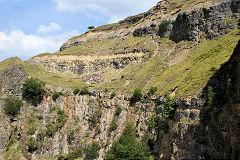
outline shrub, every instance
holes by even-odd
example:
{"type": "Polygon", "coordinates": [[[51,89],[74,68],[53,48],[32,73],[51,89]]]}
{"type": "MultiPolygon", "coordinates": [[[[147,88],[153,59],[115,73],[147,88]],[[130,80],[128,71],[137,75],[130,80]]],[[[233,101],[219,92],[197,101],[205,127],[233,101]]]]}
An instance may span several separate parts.
{"type": "Polygon", "coordinates": [[[38,115],[37,118],[39,120],[43,120],[43,116],[42,115],[38,115]]]}
{"type": "Polygon", "coordinates": [[[117,104],[116,113],[115,111],[115,116],[117,116],[117,117],[121,114],[122,110],[122,108],[118,105],[117,104]]]}
{"type": "Polygon", "coordinates": [[[58,160],[74,160],[78,158],[82,157],[82,149],[83,151],[82,146],[79,146],[76,150],[72,152],[67,155],[63,156],[63,155],[58,156],[58,160]]]}
{"type": "Polygon", "coordinates": [[[168,93],[166,96],[167,99],[165,104],[164,105],[164,110],[163,114],[166,118],[170,117],[168,118],[173,118],[173,117],[175,113],[175,107],[174,109],[175,102],[175,98],[172,98],[168,93]]]}
{"type": "Polygon", "coordinates": [[[69,143],[73,141],[74,139],[74,130],[72,129],[71,128],[68,132],[68,141],[69,143]]]}
{"type": "Polygon", "coordinates": [[[20,108],[21,108],[23,104],[22,100],[15,96],[9,95],[11,96],[8,96],[5,100],[4,108],[4,112],[11,118],[15,118],[19,113],[20,112],[20,108]]]}
{"type": "Polygon", "coordinates": [[[134,90],[133,97],[132,96],[133,100],[137,100],[136,101],[141,99],[142,95],[142,89],[141,88],[137,88],[134,90]]]}
{"type": "Polygon", "coordinates": [[[100,134],[101,132],[100,126],[98,125],[97,124],[95,131],[98,133],[96,134],[100,134]]]}
{"type": "Polygon", "coordinates": [[[76,95],[80,92],[80,91],[79,87],[78,89],[77,87],[76,90],[75,88],[73,92],[75,96],[76,95]]]}
{"type": "Polygon", "coordinates": [[[168,31],[168,27],[170,23],[171,25],[171,21],[169,20],[163,20],[161,24],[159,26],[159,33],[161,34],[167,31],[168,31]]]}
{"type": "Polygon", "coordinates": [[[85,95],[90,93],[88,90],[88,86],[83,86],[80,91],[80,95],[85,95]]]}
{"type": "Polygon", "coordinates": [[[41,142],[44,142],[44,140],[46,136],[46,132],[45,132],[42,130],[41,129],[37,135],[37,140],[41,142]]]}
{"type": "Polygon", "coordinates": [[[46,126],[47,129],[46,134],[47,136],[52,137],[53,135],[56,131],[56,130],[53,123],[51,122],[49,122],[46,126]]]}
{"type": "Polygon", "coordinates": [[[160,129],[165,133],[167,134],[169,131],[169,124],[168,126],[167,122],[162,122],[161,126],[160,124],[160,129]]]}
{"type": "Polygon", "coordinates": [[[100,153],[98,153],[100,149],[100,145],[97,143],[96,142],[92,143],[92,144],[87,146],[85,149],[85,153],[86,157],[85,155],[85,160],[93,160],[98,158],[99,154],[100,153]]]}
{"type": "Polygon", "coordinates": [[[146,93],[150,96],[153,96],[157,90],[157,87],[151,87],[148,93],[146,93]]]}
{"type": "Polygon", "coordinates": [[[89,26],[88,29],[90,30],[96,28],[93,26],[89,26]]]}
{"type": "Polygon", "coordinates": [[[136,129],[133,123],[132,122],[128,122],[126,125],[124,130],[122,134],[117,141],[113,143],[111,148],[107,153],[105,158],[103,159],[108,160],[122,159],[135,160],[149,160],[150,158],[150,150],[148,146],[144,144],[139,142],[137,139],[136,133],[136,129]]]}
{"type": "Polygon", "coordinates": [[[37,150],[37,142],[32,138],[30,138],[28,142],[28,151],[32,153],[33,152],[37,150]]]}
{"type": "Polygon", "coordinates": [[[213,92],[213,88],[210,86],[208,86],[207,91],[206,97],[207,107],[208,105],[209,109],[212,109],[214,104],[215,93],[213,92]]]}
{"type": "Polygon", "coordinates": [[[113,99],[116,95],[117,94],[113,91],[110,96],[110,99],[113,99]]]}
{"type": "Polygon", "coordinates": [[[57,118],[55,126],[56,126],[56,130],[61,129],[65,124],[68,118],[68,116],[64,113],[65,112],[59,109],[57,113],[57,118]]]}
{"type": "Polygon", "coordinates": [[[109,91],[108,88],[105,88],[104,91],[106,93],[109,91]]]}
{"type": "Polygon", "coordinates": [[[109,130],[108,128],[108,132],[109,134],[113,131],[117,129],[117,119],[118,118],[114,117],[111,122],[110,125],[109,130]]]}
{"type": "Polygon", "coordinates": [[[31,135],[34,135],[36,131],[37,130],[35,126],[33,126],[29,129],[28,133],[31,135]]]}
{"type": "Polygon", "coordinates": [[[23,85],[22,91],[22,95],[25,100],[31,103],[36,106],[36,105],[40,103],[43,99],[44,94],[46,93],[44,89],[45,84],[46,83],[36,78],[29,78],[31,79],[27,79],[23,85]]]}
{"type": "Polygon", "coordinates": [[[95,106],[95,110],[91,118],[88,119],[89,123],[90,123],[90,127],[94,128],[95,126],[96,128],[97,121],[98,123],[100,119],[102,114],[102,108],[100,104],[95,106]]]}
{"type": "Polygon", "coordinates": [[[58,92],[54,92],[52,96],[53,101],[55,101],[59,98],[61,94],[58,92]]]}
{"type": "Polygon", "coordinates": [[[156,115],[155,111],[149,119],[149,127],[152,129],[156,129],[157,127],[157,122],[158,118],[157,117],[157,113],[156,115]]]}

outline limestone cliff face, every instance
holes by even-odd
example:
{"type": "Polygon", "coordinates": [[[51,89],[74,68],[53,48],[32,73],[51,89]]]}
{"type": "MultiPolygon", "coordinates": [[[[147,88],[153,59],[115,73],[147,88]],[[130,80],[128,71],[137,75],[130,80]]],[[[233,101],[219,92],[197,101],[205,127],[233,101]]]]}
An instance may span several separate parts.
{"type": "Polygon", "coordinates": [[[172,30],[170,36],[171,39],[177,42],[184,40],[196,41],[200,40],[201,36],[205,36],[202,34],[206,34],[206,38],[212,39],[220,35],[223,35],[227,33],[233,28],[237,25],[236,18],[239,17],[240,9],[240,2],[236,0],[234,1],[229,1],[214,5],[208,8],[204,8],[196,9],[190,12],[188,12],[180,13],[172,24],[172,30]]]}
{"type": "Polygon", "coordinates": [[[3,94],[8,94],[10,93],[15,94],[19,94],[21,93],[21,89],[23,81],[24,80],[28,77],[28,75],[21,65],[22,64],[16,63],[15,64],[1,73],[0,77],[0,92],[3,94]]]}
{"type": "Polygon", "coordinates": [[[213,158],[220,159],[239,159],[239,136],[240,130],[239,125],[240,121],[239,112],[239,86],[240,40],[229,61],[223,65],[219,71],[212,78],[208,84],[213,87],[216,102],[210,110],[204,98],[189,98],[177,100],[174,118],[170,119],[163,116],[165,97],[146,97],[134,104],[130,102],[131,96],[123,95],[119,95],[111,99],[108,93],[94,92],[90,95],[81,96],[72,94],[67,92],[54,102],[47,93],[44,100],[37,108],[26,104],[21,111],[17,124],[15,121],[11,126],[1,109],[0,116],[6,121],[0,125],[1,133],[6,133],[0,135],[1,142],[5,148],[9,142],[8,141],[14,134],[17,138],[25,159],[49,159],[60,154],[68,154],[81,144],[85,145],[95,141],[101,146],[98,159],[102,160],[106,152],[111,146],[111,145],[121,134],[127,121],[133,121],[136,125],[138,137],[142,138],[147,135],[151,143],[151,151],[155,154],[157,159],[209,159],[213,158]],[[46,127],[49,122],[56,121],[56,114],[54,110],[58,106],[68,117],[66,122],[61,129],[54,132],[52,136],[46,136],[43,141],[40,136],[42,132],[47,131],[46,127]],[[30,136],[31,137],[37,141],[37,150],[29,154],[27,144],[30,136]],[[157,124],[158,128],[152,130],[149,126],[149,120],[154,112],[157,114],[157,124]],[[117,130],[109,131],[113,117],[117,118],[117,130]],[[34,133],[30,135],[29,127],[30,119],[33,126],[37,124],[37,127],[34,133]],[[69,140],[69,130],[74,130],[74,139],[69,140]],[[116,116],[117,107],[121,108],[120,114],[116,116]],[[166,132],[163,126],[167,125],[170,129],[166,132]],[[93,122],[92,118],[97,115],[97,117],[93,122]]]}
{"type": "MultiPolygon", "coordinates": [[[[147,137],[151,151],[157,159],[240,159],[240,144],[240,119],[239,115],[240,111],[240,64],[240,41],[228,62],[224,64],[216,74],[211,78],[206,87],[198,97],[178,98],[175,107],[175,116],[171,119],[163,116],[165,100],[164,96],[150,97],[146,95],[136,103],[131,103],[131,95],[118,94],[114,98],[110,98],[110,94],[102,91],[93,91],[88,95],[74,95],[72,89],[60,87],[63,93],[55,102],[51,96],[54,91],[48,90],[42,103],[35,107],[25,102],[20,114],[12,123],[3,111],[4,94],[13,93],[21,96],[21,83],[29,76],[19,63],[1,72],[0,85],[2,96],[0,100],[0,145],[4,147],[5,157],[13,152],[20,153],[22,159],[57,159],[57,156],[70,153],[81,145],[85,146],[96,141],[101,147],[98,160],[102,160],[114,141],[116,141],[123,131],[126,122],[131,121],[135,122],[139,139],[147,137]],[[214,105],[209,107],[205,97],[208,86],[213,87],[214,97],[214,105]],[[156,128],[150,128],[149,120],[155,112],[157,114],[156,128]],[[36,149],[30,152],[28,146],[30,136],[36,143],[36,149]],[[67,115],[66,122],[62,119],[58,119],[62,111],[67,115]],[[117,125],[116,129],[111,128],[113,119],[117,125]],[[58,124],[58,128],[53,130],[50,126],[58,124]],[[118,115],[115,113],[120,107],[121,111],[118,115]]],[[[168,37],[176,42],[184,40],[199,41],[203,37],[210,39],[223,35],[233,30],[237,25],[236,20],[239,16],[239,1],[231,0],[200,8],[196,7],[187,10],[182,10],[166,1],[160,2],[153,8],[147,12],[136,16],[130,17],[116,24],[92,30],[85,34],[74,38],[64,43],[59,54],[49,54],[31,58],[28,62],[34,65],[39,65],[65,73],[69,72],[77,76],[81,80],[89,82],[99,82],[103,73],[111,68],[117,71],[131,64],[137,63],[141,64],[149,60],[154,53],[159,53],[166,59],[166,66],[171,66],[187,58],[198,44],[192,41],[186,46],[172,42],[172,46],[164,43],[159,37],[168,37]],[[106,41],[105,45],[121,39],[108,48],[100,47],[98,51],[75,54],[66,52],[73,47],[82,47],[87,44],[87,49],[94,47],[90,45],[93,40],[99,43],[106,41]],[[163,20],[170,20],[164,33],[159,33],[159,26],[163,20]],[[132,37],[138,37],[139,42],[134,43],[132,37]],[[181,55],[174,57],[178,50],[181,55]],[[126,46],[120,45],[126,43],[126,46]]],[[[199,55],[196,60],[205,58],[204,56],[211,56],[212,52],[205,51],[204,55],[199,55]]],[[[155,67],[163,63],[156,63],[148,65],[147,69],[155,67]]],[[[189,69],[187,66],[181,74],[187,73],[189,69]]],[[[128,75],[120,75],[121,79],[128,75]]]]}

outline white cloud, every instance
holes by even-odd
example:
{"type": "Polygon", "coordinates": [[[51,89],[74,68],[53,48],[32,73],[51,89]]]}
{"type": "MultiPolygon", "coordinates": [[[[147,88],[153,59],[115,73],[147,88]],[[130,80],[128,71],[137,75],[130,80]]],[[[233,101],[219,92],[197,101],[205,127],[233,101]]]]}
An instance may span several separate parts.
{"type": "Polygon", "coordinates": [[[3,60],[10,57],[14,57],[17,56],[22,59],[25,60],[32,57],[33,56],[41,53],[52,52],[56,52],[65,41],[73,36],[79,34],[75,31],[73,31],[68,33],[64,33],[60,35],[46,36],[42,36],[31,34],[25,34],[20,30],[13,30],[9,32],[3,32],[5,31],[0,32],[0,60],[3,60]]]}
{"type": "Polygon", "coordinates": [[[156,5],[159,0],[87,0],[89,1],[83,0],[51,0],[57,4],[56,8],[61,11],[74,12],[75,12],[79,11],[84,12],[87,10],[92,10],[97,11],[106,16],[110,17],[110,21],[116,21],[123,18],[147,11],[149,9],[155,5],[156,5]]]}
{"type": "Polygon", "coordinates": [[[51,23],[47,26],[44,25],[40,25],[37,30],[38,33],[41,33],[54,32],[61,30],[61,27],[56,23],[53,22],[51,23]]]}

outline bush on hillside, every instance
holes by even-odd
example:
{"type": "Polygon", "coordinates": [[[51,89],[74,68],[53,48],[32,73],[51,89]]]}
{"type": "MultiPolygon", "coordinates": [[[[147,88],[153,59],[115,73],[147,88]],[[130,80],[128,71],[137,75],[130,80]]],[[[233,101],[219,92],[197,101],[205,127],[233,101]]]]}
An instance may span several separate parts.
{"type": "Polygon", "coordinates": [[[32,138],[30,138],[28,142],[28,151],[32,153],[33,152],[37,150],[37,142],[32,138]]]}
{"type": "Polygon", "coordinates": [[[85,95],[90,94],[89,89],[88,91],[88,86],[83,86],[81,89],[79,94],[81,95],[85,95]]]}
{"type": "Polygon", "coordinates": [[[113,99],[116,95],[117,94],[113,91],[110,96],[110,99],[113,99]]]}
{"type": "Polygon", "coordinates": [[[55,101],[59,98],[61,94],[58,92],[54,92],[52,96],[53,101],[55,101]]]}
{"type": "Polygon", "coordinates": [[[141,99],[142,95],[142,88],[136,88],[134,91],[132,98],[132,99],[136,101],[141,99]]]}
{"type": "Polygon", "coordinates": [[[149,126],[151,129],[155,129],[159,126],[157,126],[157,122],[158,118],[157,117],[157,113],[156,115],[155,111],[149,119],[149,126]]]}
{"type": "Polygon", "coordinates": [[[80,92],[80,91],[79,87],[78,89],[77,87],[76,90],[75,88],[73,92],[75,96],[76,95],[80,92]]]}
{"type": "Polygon", "coordinates": [[[86,156],[85,155],[85,160],[93,160],[97,159],[99,155],[99,151],[101,147],[100,146],[98,143],[95,142],[93,143],[90,145],[89,145],[85,148],[85,152],[84,152],[86,156]]]}
{"type": "Polygon", "coordinates": [[[173,99],[168,93],[166,96],[167,99],[165,104],[164,105],[164,111],[163,115],[167,118],[170,117],[168,118],[173,118],[173,117],[175,113],[175,108],[174,107],[176,102],[174,97],[173,99]]]}
{"type": "Polygon", "coordinates": [[[21,108],[23,104],[22,100],[15,96],[9,95],[11,96],[8,96],[5,100],[4,108],[4,112],[11,118],[15,118],[19,113],[20,112],[20,108],[21,108]]]}
{"type": "Polygon", "coordinates": [[[137,139],[136,133],[136,129],[133,123],[132,122],[128,122],[126,125],[122,135],[120,137],[116,142],[114,142],[111,148],[107,153],[105,159],[106,160],[126,159],[131,160],[149,160],[151,156],[150,154],[150,150],[148,146],[144,144],[139,142],[137,139]]]}
{"type": "Polygon", "coordinates": [[[89,26],[88,29],[90,30],[96,28],[93,26],[89,26]]]}
{"type": "Polygon", "coordinates": [[[161,34],[166,32],[167,30],[168,32],[168,27],[170,23],[171,25],[171,21],[169,20],[163,20],[161,24],[159,26],[159,33],[161,34]]]}
{"type": "Polygon", "coordinates": [[[43,100],[43,97],[45,94],[46,93],[44,89],[45,84],[46,83],[36,78],[29,78],[31,79],[27,79],[23,85],[22,91],[22,95],[25,100],[31,103],[36,106],[38,104],[43,100]]]}
{"type": "Polygon", "coordinates": [[[151,87],[148,93],[146,93],[150,96],[153,96],[157,90],[157,87],[151,87]]]}
{"type": "Polygon", "coordinates": [[[115,112],[115,116],[117,116],[117,117],[121,114],[122,110],[121,106],[117,105],[116,111],[115,112]]]}

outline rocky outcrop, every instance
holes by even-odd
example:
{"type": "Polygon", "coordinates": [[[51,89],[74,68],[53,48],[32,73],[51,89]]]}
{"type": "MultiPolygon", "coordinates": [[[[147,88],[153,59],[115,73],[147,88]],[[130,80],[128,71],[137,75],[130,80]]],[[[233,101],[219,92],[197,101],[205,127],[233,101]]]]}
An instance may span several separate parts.
{"type": "Polygon", "coordinates": [[[21,64],[17,63],[15,64],[9,68],[8,68],[1,73],[0,77],[0,89],[1,93],[6,94],[19,94],[21,93],[21,89],[23,80],[27,78],[28,76],[28,75],[23,68],[21,64]]]}
{"type": "Polygon", "coordinates": [[[217,136],[208,136],[209,142],[216,150],[222,151],[225,159],[240,159],[240,140],[239,136],[240,130],[240,115],[239,117],[240,109],[239,96],[240,92],[239,87],[240,70],[239,66],[240,62],[240,41],[235,49],[233,54],[228,62],[224,64],[218,72],[212,78],[209,82],[209,85],[212,86],[215,93],[216,98],[215,107],[213,111],[206,116],[210,116],[211,122],[208,129],[208,134],[213,134],[217,136]]]}
{"type": "Polygon", "coordinates": [[[31,58],[31,59],[27,61],[32,64],[42,65],[43,66],[54,69],[61,72],[69,72],[76,75],[91,74],[91,78],[86,78],[86,76],[81,80],[87,80],[88,82],[93,81],[97,82],[101,80],[98,73],[104,71],[102,70],[108,67],[113,67],[114,69],[118,69],[126,67],[128,64],[133,63],[139,63],[145,61],[148,57],[143,53],[145,52],[138,52],[137,50],[130,53],[120,53],[112,55],[101,55],[103,56],[87,55],[78,56],[72,55],[60,55],[37,57],[31,58]]]}
{"type": "Polygon", "coordinates": [[[206,38],[211,39],[212,39],[220,35],[223,35],[229,32],[234,28],[238,25],[237,24],[236,20],[240,15],[240,2],[237,0],[231,0],[233,1],[222,2],[224,3],[214,5],[208,8],[204,8],[196,9],[190,12],[187,12],[181,13],[177,16],[176,21],[171,24],[173,25],[170,37],[173,41],[178,42],[182,40],[197,41],[199,41],[204,34],[206,34],[206,38]]]}

